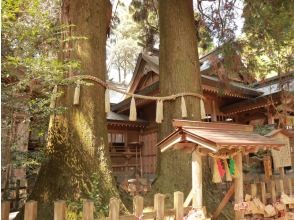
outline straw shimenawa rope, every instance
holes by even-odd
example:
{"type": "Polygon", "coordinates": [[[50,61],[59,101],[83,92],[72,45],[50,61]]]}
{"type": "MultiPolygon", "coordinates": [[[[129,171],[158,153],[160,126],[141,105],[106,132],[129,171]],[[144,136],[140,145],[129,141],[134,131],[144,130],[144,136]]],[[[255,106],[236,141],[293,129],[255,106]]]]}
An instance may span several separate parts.
{"type": "Polygon", "coordinates": [[[202,100],[205,100],[205,97],[202,95],[197,93],[189,92],[185,92],[162,97],[156,96],[148,96],[136,94],[124,91],[108,84],[102,80],[96,77],[88,75],[79,75],[75,76],[72,76],[68,79],[86,80],[90,80],[95,82],[99,84],[108,89],[127,95],[131,97],[149,100],[160,100],[162,101],[173,100],[179,97],[187,96],[191,96],[196,97],[202,100]]]}

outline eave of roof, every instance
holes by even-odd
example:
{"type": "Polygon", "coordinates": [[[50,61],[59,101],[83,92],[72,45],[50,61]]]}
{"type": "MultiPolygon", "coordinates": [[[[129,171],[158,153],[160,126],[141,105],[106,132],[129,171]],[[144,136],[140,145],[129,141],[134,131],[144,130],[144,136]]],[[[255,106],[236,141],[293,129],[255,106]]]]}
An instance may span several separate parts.
{"type": "Polygon", "coordinates": [[[119,114],[114,112],[110,112],[108,113],[107,114],[107,120],[109,123],[118,122],[127,122],[133,124],[144,124],[148,123],[148,122],[142,119],[139,118],[138,117],[136,121],[130,121],[128,116],[127,115],[119,114]]]}
{"type": "Polygon", "coordinates": [[[219,109],[225,114],[234,114],[242,112],[247,111],[254,109],[261,108],[272,104],[273,101],[275,105],[276,104],[279,104],[281,101],[282,91],[281,91],[263,96],[261,96],[254,98],[249,99],[236,103],[222,107],[219,109]],[[270,98],[270,103],[269,101],[270,98]]]}
{"type": "Polygon", "coordinates": [[[289,78],[294,78],[294,71],[290,71],[289,73],[278,75],[268,78],[264,80],[259,81],[250,85],[255,88],[263,87],[272,83],[275,83],[277,81],[284,80],[282,79],[289,78]]]}
{"type": "Polygon", "coordinates": [[[245,152],[250,152],[255,151],[259,149],[263,149],[270,148],[277,149],[285,144],[277,141],[273,138],[265,137],[248,130],[249,126],[245,127],[242,125],[238,126],[236,123],[233,127],[231,124],[219,123],[206,123],[194,121],[174,120],[178,123],[175,123],[176,130],[169,135],[156,145],[161,149],[162,152],[171,149],[177,149],[177,144],[182,143],[183,147],[188,143],[192,143],[196,145],[188,145],[188,148],[198,146],[199,148],[203,148],[212,152],[217,152],[223,149],[234,149],[239,150],[245,152]]]}

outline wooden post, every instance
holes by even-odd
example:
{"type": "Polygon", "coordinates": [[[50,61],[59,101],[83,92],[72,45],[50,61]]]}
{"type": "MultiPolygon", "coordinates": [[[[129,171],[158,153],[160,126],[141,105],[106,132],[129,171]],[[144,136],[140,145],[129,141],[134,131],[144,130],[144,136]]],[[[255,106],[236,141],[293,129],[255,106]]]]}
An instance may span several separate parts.
{"type": "MultiPolygon", "coordinates": [[[[243,174],[242,157],[242,153],[240,152],[236,154],[235,160],[236,166],[238,170],[239,174],[239,176],[235,178],[235,203],[237,204],[243,202],[243,196],[244,198],[243,191],[243,174]]],[[[235,211],[235,220],[240,220],[244,218],[244,212],[242,211],[235,211]]]]}
{"type": "Polygon", "coordinates": [[[26,202],[25,207],[25,209],[24,220],[35,220],[37,217],[37,203],[38,202],[30,200],[32,201],[30,201],[26,202]]]}
{"type": "Polygon", "coordinates": [[[156,213],[156,220],[164,220],[164,197],[166,197],[162,194],[159,193],[155,194],[154,199],[154,209],[156,213]]]}
{"type": "Polygon", "coordinates": [[[54,202],[54,220],[65,220],[66,218],[66,205],[65,201],[61,200],[54,202]]]}
{"type": "Polygon", "coordinates": [[[292,196],[293,191],[292,190],[292,182],[291,178],[288,178],[287,180],[288,188],[288,192],[289,196],[292,196]]]}
{"type": "Polygon", "coordinates": [[[281,179],[284,179],[285,178],[285,174],[284,167],[280,167],[279,170],[281,179]]]}
{"type": "Polygon", "coordinates": [[[193,194],[192,207],[195,208],[201,208],[202,206],[202,163],[201,156],[199,152],[194,150],[192,153],[192,188],[193,194]]]}
{"type": "Polygon", "coordinates": [[[279,188],[282,195],[285,191],[284,190],[284,179],[280,179],[279,182],[279,188]]]}
{"type": "Polygon", "coordinates": [[[17,179],[16,182],[16,191],[15,204],[15,208],[18,209],[20,204],[19,205],[20,199],[20,179],[17,179]]]}
{"type": "Polygon", "coordinates": [[[275,186],[275,182],[273,179],[271,182],[271,191],[272,203],[276,202],[276,193],[275,186]]]}
{"type": "Polygon", "coordinates": [[[251,187],[251,194],[252,198],[255,198],[257,195],[257,187],[255,183],[250,185],[251,187]]]}
{"type": "Polygon", "coordinates": [[[1,204],[1,220],[9,220],[10,206],[10,202],[8,201],[2,201],[1,204]]]}
{"type": "Polygon", "coordinates": [[[217,121],[217,117],[216,108],[215,100],[212,100],[212,113],[211,118],[212,122],[216,122],[217,121]]]}
{"type": "Polygon", "coordinates": [[[216,219],[217,219],[217,218],[228,202],[234,193],[235,187],[234,188],[234,183],[233,183],[226,194],[223,198],[221,202],[214,213],[213,212],[213,217],[211,218],[216,219]]]}
{"type": "Polygon", "coordinates": [[[264,205],[265,204],[266,206],[266,200],[267,202],[266,197],[266,189],[265,182],[261,182],[261,199],[264,205]]]}
{"type": "Polygon", "coordinates": [[[175,219],[178,220],[182,220],[184,216],[184,204],[183,206],[184,200],[184,194],[182,192],[176,191],[178,192],[174,192],[174,203],[175,215],[175,219]]]}
{"type": "Polygon", "coordinates": [[[272,113],[270,111],[268,114],[268,124],[274,124],[274,117],[272,113]]]}
{"type": "Polygon", "coordinates": [[[83,203],[83,220],[94,220],[94,202],[89,200],[85,200],[83,203]]]}
{"type": "Polygon", "coordinates": [[[109,211],[109,216],[110,220],[119,220],[119,211],[120,207],[119,209],[120,203],[119,205],[119,200],[115,198],[111,198],[110,201],[109,208],[110,206],[109,211]]]}
{"type": "Polygon", "coordinates": [[[184,207],[188,207],[191,201],[192,201],[193,193],[192,188],[184,202],[184,207]]]}
{"type": "Polygon", "coordinates": [[[134,197],[133,202],[134,215],[135,215],[137,219],[139,219],[143,216],[144,202],[143,197],[137,195],[137,196],[134,197]]]}

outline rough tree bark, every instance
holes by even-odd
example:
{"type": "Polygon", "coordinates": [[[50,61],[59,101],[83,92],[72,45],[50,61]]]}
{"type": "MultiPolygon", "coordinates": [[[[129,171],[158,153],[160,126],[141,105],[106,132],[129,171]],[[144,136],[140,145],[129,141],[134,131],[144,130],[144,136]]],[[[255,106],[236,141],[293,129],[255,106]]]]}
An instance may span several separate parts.
{"type": "MultiPolygon", "coordinates": [[[[56,101],[56,106],[63,106],[69,109],[62,114],[51,116],[48,136],[47,159],[41,167],[34,189],[28,199],[38,200],[38,219],[53,219],[53,202],[60,199],[67,200],[76,201],[81,198],[88,198],[94,187],[98,188],[101,206],[109,204],[109,198],[113,196],[118,197],[118,192],[110,170],[110,162],[107,135],[106,119],[104,103],[104,88],[97,85],[92,86],[81,86],[80,103],[78,106],[73,106],[74,86],[58,86],[58,91],[64,93],[56,101]],[[93,186],[92,175],[95,174],[99,180],[98,185],[93,186]]],[[[63,55],[63,60],[74,59],[80,61],[82,74],[92,75],[104,80],[106,76],[106,40],[111,14],[111,5],[109,0],[64,0],[62,6],[62,22],[66,25],[72,25],[66,35],[66,37],[77,36],[82,36],[87,38],[83,40],[76,40],[66,44],[64,49],[72,49],[66,51],[63,55]]],[[[68,73],[68,76],[74,75],[76,73],[68,73]]],[[[94,207],[97,209],[107,207],[94,207]]]]}
{"type": "MultiPolygon", "coordinates": [[[[160,68],[160,92],[162,96],[183,92],[189,92],[202,93],[200,72],[198,51],[197,49],[196,30],[194,23],[193,9],[192,0],[185,0],[181,1],[175,0],[159,0],[160,46],[160,68]]],[[[154,191],[161,192],[171,196],[174,191],[183,191],[186,197],[191,189],[191,154],[186,154],[179,151],[169,151],[159,154],[158,167],[158,177],[154,185],[154,191]]],[[[208,210],[212,212],[220,200],[221,194],[213,186],[211,182],[211,176],[207,158],[203,158],[203,189],[204,205],[208,206],[208,210]]],[[[172,119],[181,119],[180,99],[173,101],[164,102],[164,120],[159,129],[159,141],[173,131],[172,124],[172,119]]],[[[200,120],[200,100],[194,97],[185,97],[188,115],[187,119],[196,120],[200,120]]]]}

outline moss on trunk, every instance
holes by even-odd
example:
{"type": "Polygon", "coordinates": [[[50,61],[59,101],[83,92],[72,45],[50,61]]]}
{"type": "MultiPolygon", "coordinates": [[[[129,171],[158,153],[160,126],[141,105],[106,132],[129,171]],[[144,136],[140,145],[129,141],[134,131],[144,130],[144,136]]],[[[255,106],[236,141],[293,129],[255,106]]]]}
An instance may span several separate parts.
{"type": "MultiPolygon", "coordinates": [[[[199,64],[199,59],[197,47],[196,30],[194,23],[193,9],[192,0],[185,0],[181,1],[175,0],[159,0],[160,43],[160,92],[162,96],[183,92],[193,92],[202,94],[200,69],[199,64]]],[[[187,196],[191,189],[191,154],[186,154],[179,151],[168,151],[170,152],[159,153],[157,176],[154,186],[154,192],[161,192],[166,194],[172,198],[174,191],[182,191],[187,196]]],[[[214,211],[223,195],[212,183],[210,171],[207,162],[207,158],[203,158],[203,190],[204,204],[210,212],[214,211]]],[[[180,98],[175,101],[164,102],[164,121],[160,126],[159,141],[173,131],[172,124],[172,119],[181,119],[180,98]]],[[[200,100],[194,97],[185,97],[188,115],[187,119],[194,120],[200,120],[200,100]]],[[[226,219],[230,219],[230,213],[223,216],[226,219]]]]}
{"type": "MultiPolygon", "coordinates": [[[[93,198],[93,194],[97,194],[96,201],[96,210],[101,211],[105,211],[111,196],[119,197],[115,183],[110,170],[110,161],[107,137],[106,117],[104,103],[104,88],[96,85],[90,86],[81,86],[80,103],[77,107],[73,105],[74,86],[59,86],[58,90],[63,92],[62,96],[58,98],[56,105],[67,107],[67,111],[64,114],[51,116],[48,136],[47,155],[47,159],[41,167],[35,186],[29,198],[38,201],[38,219],[53,219],[53,202],[57,200],[77,201],[83,198],[93,198]],[[95,173],[96,178],[92,179],[95,173]]],[[[64,61],[74,59],[80,61],[81,65],[81,74],[93,75],[105,81],[106,73],[106,37],[110,21],[109,13],[111,10],[111,3],[107,0],[64,0],[62,7],[62,22],[66,25],[72,25],[64,37],[65,38],[77,36],[87,38],[73,41],[65,41],[64,47],[66,51],[63,55],[64,61]]],[[[68,73],[68,76],[75,75],[75,73],[68,73]]]]}

